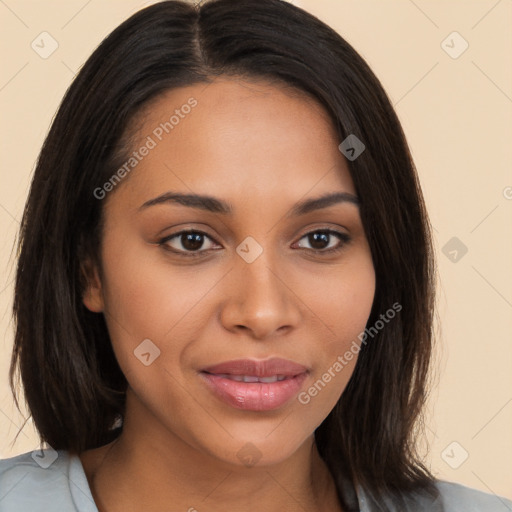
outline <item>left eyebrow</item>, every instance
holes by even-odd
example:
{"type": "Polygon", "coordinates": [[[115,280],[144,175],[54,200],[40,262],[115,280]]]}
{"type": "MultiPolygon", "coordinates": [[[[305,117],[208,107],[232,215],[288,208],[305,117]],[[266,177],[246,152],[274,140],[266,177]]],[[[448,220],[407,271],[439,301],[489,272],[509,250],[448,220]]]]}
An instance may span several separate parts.
{"type": "Polygon", "coordinates": [[[313,211],[331,206],[337,204],[347,202],[356,205],[358,208],[360,204],[359,198],[352,194],[345,192],[339,192],[337,193],[327,194],[320,197],[301,201],[295,205],[291,211],[287,216],[295,216],[304,215],[313,211]]]}

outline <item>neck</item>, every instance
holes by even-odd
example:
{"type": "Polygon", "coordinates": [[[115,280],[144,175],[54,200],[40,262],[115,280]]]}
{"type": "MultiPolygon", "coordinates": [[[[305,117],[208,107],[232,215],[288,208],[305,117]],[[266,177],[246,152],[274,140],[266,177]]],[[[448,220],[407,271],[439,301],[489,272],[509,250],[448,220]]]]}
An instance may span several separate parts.
{"type": "Polygon", "coordinates": [[[121,436],[108,445],[80,455],[95,501],[100,512],[127,512],[143,510],[148,512],[169,510],[169,504],[173,505],[173,510],[218,512],[228,510],[279,512],[283,510],[341,511],[333,480],[323,460],[319,456],[313,436],[309,437],[291,457],[277,464],[251,467],[230,464],[195,448],[167,429],[156,423],[136,421],[137,415],[126,415],[121,436]]]}

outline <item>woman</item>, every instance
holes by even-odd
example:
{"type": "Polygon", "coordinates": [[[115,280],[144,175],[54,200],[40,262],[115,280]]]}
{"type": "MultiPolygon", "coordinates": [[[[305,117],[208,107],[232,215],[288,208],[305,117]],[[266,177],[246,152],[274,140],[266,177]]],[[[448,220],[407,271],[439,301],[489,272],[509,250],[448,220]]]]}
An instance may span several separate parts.
{"type": "Polygon", "coordinates": [[[324,511],[493,510],[512,505],[503,499],[434,479],[415,453],[415,437],[425,395],[431,351],[435,269],[428,221],[418,180],[400,124],[380,83],[359,55],[334,31],[300,9],[279,0],[217,0],[196,8],[181,2],[162,2],[138,12],[114,31],[89,58],[65,96],[40,155],[22,222],[14,305],[16,336],[10,376],[13,392],[18,371],[34,422],[47,449],[0,461],[0,510],[156,511],[293,510],[324,511]]]}

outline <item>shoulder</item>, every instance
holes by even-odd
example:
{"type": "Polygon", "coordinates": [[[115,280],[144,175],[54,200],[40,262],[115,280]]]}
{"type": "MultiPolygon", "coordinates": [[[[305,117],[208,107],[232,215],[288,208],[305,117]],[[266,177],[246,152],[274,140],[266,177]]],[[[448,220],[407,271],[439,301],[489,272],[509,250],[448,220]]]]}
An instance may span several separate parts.
{"type": "Polygon", "coordinates": [[[46,449],[29,452],[10,458],[0,460],[0,512],[20,512],[24,511],[39,512],[51,510],[58,510],[62,512],[97,512],[80,460],[76,455],[72,455],[63,450],[46,449]]]}
{"type": "Polygon", "coordinates": [[[402,493],[398,496],[385,496],[378,502],[359,488],[359,512],[377,512],[383,510],[382,505],[384,505],[384,510],[391,512],[512,512],[512,501],[494,494],[490,494],[455,483],[435,479],[434,484],[435,489],[402,493]]]}
{"type": "Polygon", "coordinates": [[[455,483],[444,481],[438,481],[436,485],[441,497],[445,512],[454,512],[460,510],[466,512],[512,512],[512,501],[494,494],[490,494],[455,483]]]}

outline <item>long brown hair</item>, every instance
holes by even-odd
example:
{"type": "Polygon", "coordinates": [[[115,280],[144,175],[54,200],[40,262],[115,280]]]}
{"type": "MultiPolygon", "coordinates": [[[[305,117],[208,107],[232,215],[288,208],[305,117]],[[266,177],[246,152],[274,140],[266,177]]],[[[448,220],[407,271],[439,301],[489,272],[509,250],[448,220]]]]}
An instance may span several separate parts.
{"type": "Polygon", "coordinates": [[[312,95],[328,112],[341,141],[353,133],[367,146],[362,156],[347,163],[361,204],[360,210],[376,273],[376,292],[368,325],[373,325],[394,302],[403,306],[399,315],[362,347],[352,378],[332,412],[315,431],[317,446],[335,479],[341,503],[346,503],[346,479],[362,486],[373,500],[390,493],[397,496],[415,489],[433,491],[433,477],[420,461],[415,451],[418,420],[424,403],[432,343],[435,271],[430,229],[415,168],[400,123],[382,86],[363,59],[339,34],[311,15],[282,0],[212,0],[199,7],[180,1],[165,1],[143,9],[116,28],[91,55],[67,91],[42,148],[21,223],[14,302],[15,340],[9,378],[16,402],[16,377],[20,375],[28,405],[41,439],[55,448],[78,452],[104,445],[118,436],[122,427],[114,428],[116,420],[123,417],[126,382],[114,355],[103,315],[89,312],[82,303],[83,282],[82,263],[86,256],[100,264],[98,247],[101,239],[102,203],[92,193],[112,176],[122,154],[128,154],[126,127],[143,106],[165,91],[227,75],[282,83],[312,95]]]}

